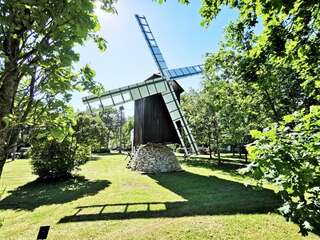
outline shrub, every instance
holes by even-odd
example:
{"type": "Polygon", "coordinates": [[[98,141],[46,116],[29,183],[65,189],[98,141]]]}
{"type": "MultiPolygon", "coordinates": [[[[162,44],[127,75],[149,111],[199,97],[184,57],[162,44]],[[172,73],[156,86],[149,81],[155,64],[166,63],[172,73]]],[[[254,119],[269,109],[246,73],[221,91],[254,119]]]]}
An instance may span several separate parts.
{"type": "Polygon", "coordinates": [[[39,138],[33,141],[32,150],[32,165],[34,173],[38,175],[40,179],[45,180],[54,180],[65,179],[71,177],[74,170],[78,169],[78,167],[88,161],[90,157],[91,153],[90,147],[78,144],[76,142],[72,137],[66,137],[62,142],[52,139],[50,140],[46,138],[39,138]]]}
{"type": "Polygon", "coordinates": [[[55,180],[68,178],[72,176],[72,172],[77,169],[83,164],[90,159],[92,149],[100,149],[101,142],[103,142],[105,134],[105,128],[102,121],[97,118],[87,114],[81,113],[76,116],[72,110],[70,112],[58,113],[58,118],[53,121],[48,121],[43,126],[33,130],[30,138],[32,147],[31,153],[33,170],[42,180],[55,180]]]}
{"type": "Polygon", "coordinates": [[[315,229],[320,229],[320,106],[312,106],[309,112],[301,111],[284,117],[282,122],[262,132],[258,131],[254,131],[252,135],[257,139],[253,146],[248,148],[251,158],[255,160],[247,169],[257,179],[261,181],[266,180],[279,186],[280,190],[280,194],[284,202],[283,206],[279,210],[287,219],[291,219],[299,224],[301,233],[306,235],[308,231],[315,229]]]}

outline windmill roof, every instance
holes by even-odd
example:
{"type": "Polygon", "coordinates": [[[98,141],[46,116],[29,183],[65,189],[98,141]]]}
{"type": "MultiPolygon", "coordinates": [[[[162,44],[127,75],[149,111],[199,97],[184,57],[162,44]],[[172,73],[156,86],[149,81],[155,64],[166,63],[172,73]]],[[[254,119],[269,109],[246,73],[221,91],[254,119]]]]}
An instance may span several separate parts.
{"type": "Polygon", "coordinates": [[[144,81],[152,80],[158,78],[162,77],[161,76],[160,73],[155,73],[153,74],[144,81]]]}
{"type": "MultiPolygon", "coordinates": [[[[173,82],[173,86],[176,92],[177,89],[180,92],[184,92],[184,90],[182,86],[175,80],[171,81],[173,82]]],[[[159,73],[155,73],[153,74],[148,78],[144,81],[148,81],[153,80],[159,78],[161,78],[161,74],[159,73]]]]}

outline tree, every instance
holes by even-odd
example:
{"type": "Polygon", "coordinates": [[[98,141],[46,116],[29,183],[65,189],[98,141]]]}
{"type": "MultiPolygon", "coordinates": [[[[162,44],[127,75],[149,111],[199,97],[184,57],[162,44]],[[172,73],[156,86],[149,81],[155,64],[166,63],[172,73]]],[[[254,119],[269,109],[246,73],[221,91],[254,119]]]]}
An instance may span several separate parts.
{"type": "Polygon", "coordinates": [[[261,129],[269,123],[271,122],[271,116],[263,105],[263,98],[258,91],[235,78],[233,72],[235,64],[226,64],[223,58],[226,56],[223,54],[218,54],[213,58],[208,59],[207,65],[211,64],[215,67],[210,67],[209,71],[206,72],[207,77],[203,83],[204,87],[203,91],[208,95],[205,98],[219,116],[219,123],[223,138],[223,144],[237,146],[240,148],[245,144],[249,143],[249,132],[253,129],[261,129]]]}
{"type": "MultiPolygon", "coordinates": [[[[70,99],[70,91],[75,90],[94,88],[95,84],[92,80],[93,74],[87,65],[81,72],[82,77],[75,73],[71,66],[73,62],[78,60],[78,55],[72,48],[77,44],[82,44],[89,37],[95,41],[100,49],[104,50],[106,46],[105,41],[95,33],[99,26],[94,10],[94,1],[87,0],[81,1],[35,1],[23,0],[21,1],[4,1],[0,2],[1,18],[0,41],[0,147],[0,177],[11,144],[15,141],[19,127],[22,123],[27,122],[31,111],[39,113],[50,113],[50,109],[65,107],[64,100],[70,99]],[[38,90],[43,97],[36,98],[38,90]]],[[[114,10],[112,0],[103,0],[102,8],[110,11],[114,10]]],[[[37,119],[33,117],[27,124],[34,124],[37,119]]]]}
{"type": "Polygon", "coordinates": [[[250,141],[248,137],[252,129],[262,129],[268,118],[263,114],[259,112],[258,96],[248,94],[246,89],[244,89],[237,82],[229,81],[224,75],[223,79],[212,73],[208,78],[203,81],[202,88],[199,92],[192,90],[182,98],[182,107],[195,134],[198,143],[202,144],[209,147],[210,155],[214,148],[220,162],[219,151],[223,145],[231,145],[242,146],[250,141]]]}
{"type": "Polygon", "coordinates": [[[134,118],[132,117],[128,117],[124,123],[123,125],[122,136],[123,146],[126,150],[127,149],[131,148],[131,131],[133,130],[134,126],[134,118]]]}
{"type": "Polygon", "coordinates": [[[86,145],[91,147],[91,151],[100,151],[102,147],[105,147],[107,143],[108,129],[105,125],[104,123],[99,116],[92,116],[91,114],[83,113],[78,113],[76,117],[76,125],[73,127],[75,131],[76,138],[78,143],[86,145]]]}
{"type": "Polygon", "coordinates": [[[230,7],[239,9],[239,16],[238,20],[230,25],[227,31],[227,40],[224,45],[222,54],[233,58],[235,67],[230,66],[234,74],[234,77],[255,86],[261,93],[264,96],[266,104],[272,112],[273,121],[279,121],[283,116],[302,108],[308,109],[311,105],[319,104],[319,78],[320,68],[319,45],[320,41],[318,34],[320,26],[319,21],[320,15],[319,13],[320,5],[318,1],[309,1],[281,2],[277,1],[265,3],[260,1],[211,1],[204,1],[201,11],[203,18],[203,24],[208,26],[213,19],[217,15],[224,4],[230,7]],[[262,31],[257,35],[254,29],[260,21],[263,26],[262,31]]]}
{"type": "Polygon", "coordinates": [[[114,138],[116,137],[118,128],[117,127],[117,123],[118,113],[116,109],[111,107],[109,108],[104,108],[104,110],[100,113],[100,117],[104,124],[107,130],[106,135],[106,147],[109,151],[110,149],[110,145],[112,138],[114,138]]]}
{"type": "Polygon", "coordinates": [[[319,141],[316,133],[318,130],[317,125],[319,116],[320,90],[319,78],[320,74],[320,40],[319,36],[320,24],[320,1],[226,1],[211,0],[203,2],[201,13],[203,20],[203,25],[208,26],[218,14],[222,7],[226,5],[239,10],[239,18],[228,26],[226,40],[219,52],[209,56],[206,65],[207,72],[228,73],[236,81],[248,88],[255,89],[263,98],[260,103],[264,105],[265,112],[276,124],[271,126],[271,129],[259,134],[255,132],[254,136],[258,138],[251,156],[257,161],[253,165],[253,176],[279,184],[284,201],[283,214],[299,224],[301,232],[305,234],[313,228],[319,228],[319,198],[318,189],[313,186],[319,186],[319,179],[312,174],[319,175],[319,164],[318,148],[314,143],[319,141]],[[263,27],[261,32],[256,33],[255,29],[260,22],[263,27]],[[311,124],[311,119],[316,122],[311,124]]]}
{"type": "Polygon", "coordinates": [[[110,118],[109,123],[113,122],[113,124],[111,130],[112,135],[111,136],[111,144],[117,148],[118,148],[120,154],[122,149],[131,148],[131,131],[134,127],[134,121],[133,117],[125,117],[123,110],[123,109],[119,108],[119,110],[114,109],[113,118],[108,117],[110,118]]]}
{"type": "Polygon", "coordinates": [[[186,116],[188,123],[189,123],[196,140],[198,144],[209,147],[210,158],[212,158],[212,151],[213,153],[212,144],[212,124],[209,123],[209,119],[211,120],[210,116],[211,116],[208,110],[205,100],[202,96],[202,92],[198,92],[192,89],[181,97],[181,106],[186,116]]]}
{"type": "Polygon", "coordinates": [[[249,148],[250,156],[256,161],[250,164],[246,170],[258,179],[260,186],[265,179],[279,186],[281,196],[284,202],[280,210],[287,219],[291,219],[298,223],[302,234],[306,235],[308,231],[320,229],[320,150],[319,146],[320,138],[320,106],[312,106],[308,113],[304,110],[295,112],[294,114],[285,116],[283,120],[279,124],[275,124],[271,127],[262,131],[253,131],[252,134],[258,140],[249,148]]]}

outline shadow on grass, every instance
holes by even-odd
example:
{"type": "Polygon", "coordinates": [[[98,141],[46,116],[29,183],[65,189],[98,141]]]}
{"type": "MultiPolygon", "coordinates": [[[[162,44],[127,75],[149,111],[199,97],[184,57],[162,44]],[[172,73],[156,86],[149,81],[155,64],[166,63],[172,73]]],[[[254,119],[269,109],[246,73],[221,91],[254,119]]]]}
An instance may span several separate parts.
{"type": "Polygon", "coordinates": [[[234,161],[222,159],[223,162],[220,163],[220,165],[216,159],[212,159],[192,158],[193,159],[181,160],[180,159],[180,163],[186,165],[186,166],[197,167],[207,168],[213,170],[220,170],[228,173],[235,176],[240,176],[242,175],[238,173],[238,170],[247,166],[246,164],[238,161],[234,161]]]}
{"type": "MultiPolygon", "coordinates": [[[[185,161],[191,161],[195,160],[204,161],[214,162],[218,162],[218,157],[216,156],[212,156],[211,160],[209,156],[210,155],[202,155],[190,156],[186,159],[181,155],[177,155],[178,159],[185,161]]],[[[221,162],[230,162],[232,163],[245,165],[250,163],[251,162],[250,160],[246,161],[245,158],[240,158],[237,156],[235,156],[223,154],[220,158],[221,162]]]]}
{"type": "Polygon", "coordinates": [[[11,194],[0,201],[0,210],[6,210],[10,209],[17,210],[27,210],[31,211],[38,207],[45,205],[56,204],[61,204],[75,200],[85,196],[94,195],[110,185],[110,182],[106,180],[100,180],[90,181],[82,177],[76,177],[67,181],[52,183],[45,183],[38,180],[32,181],[9,192],[11,194]]]}
{"type": "Polygon", "coordinates": [[[60,219],[59,223],[83,221],[111,220],[141,218],[170,217],[176,217],[200,215],[225,215],[241,213],[263,213],[273,211],[280,206],[280,200],[274,192],[266,189],[260,190],[256,190],[251,187],[245,187],[243,184],[218,178],[214,176],[205,176],[199,175],[189,172],[172,173],[153,175],[148,176],[156,181],[159,185],[183,197],[186,200],[171,202],[141,202],[80,206],[75,209],[75,214],[70,216],[66,216],[60,219]]]}

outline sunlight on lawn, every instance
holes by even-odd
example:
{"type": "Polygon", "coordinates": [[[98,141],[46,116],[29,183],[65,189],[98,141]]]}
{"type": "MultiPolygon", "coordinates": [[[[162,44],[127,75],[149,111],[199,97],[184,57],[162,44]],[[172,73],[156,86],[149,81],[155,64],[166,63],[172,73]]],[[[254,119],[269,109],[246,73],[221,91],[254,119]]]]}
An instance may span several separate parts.
{"type": "MultiPolygon", "coordinates": [[[[275,212],[280,202],[274,192],[269,189],[258,191],[250,187],[245,187],[242,183],[243,179],[227,168],[220,169],[183,164],[184,172],[149,175],[142,175],[125,168],[125,156],[117,155],[97,157],[83,166],[77,178],[68,181],[52,184],[45,184],[37,181],[31,173],[29,160],[17,160],[6,165],[1,185],[5,188],[5,193],[0,203],[1,217],[5,221],[0,234],[0,239],[35,239],[38,230],[41,225],[51,225],[48,239],[160,239],[210,239],[300,239],[297,225],[288,222],[275,212]]],[[[317,239],[316,235],[311,234],[308,239],[317,239]]]]}

